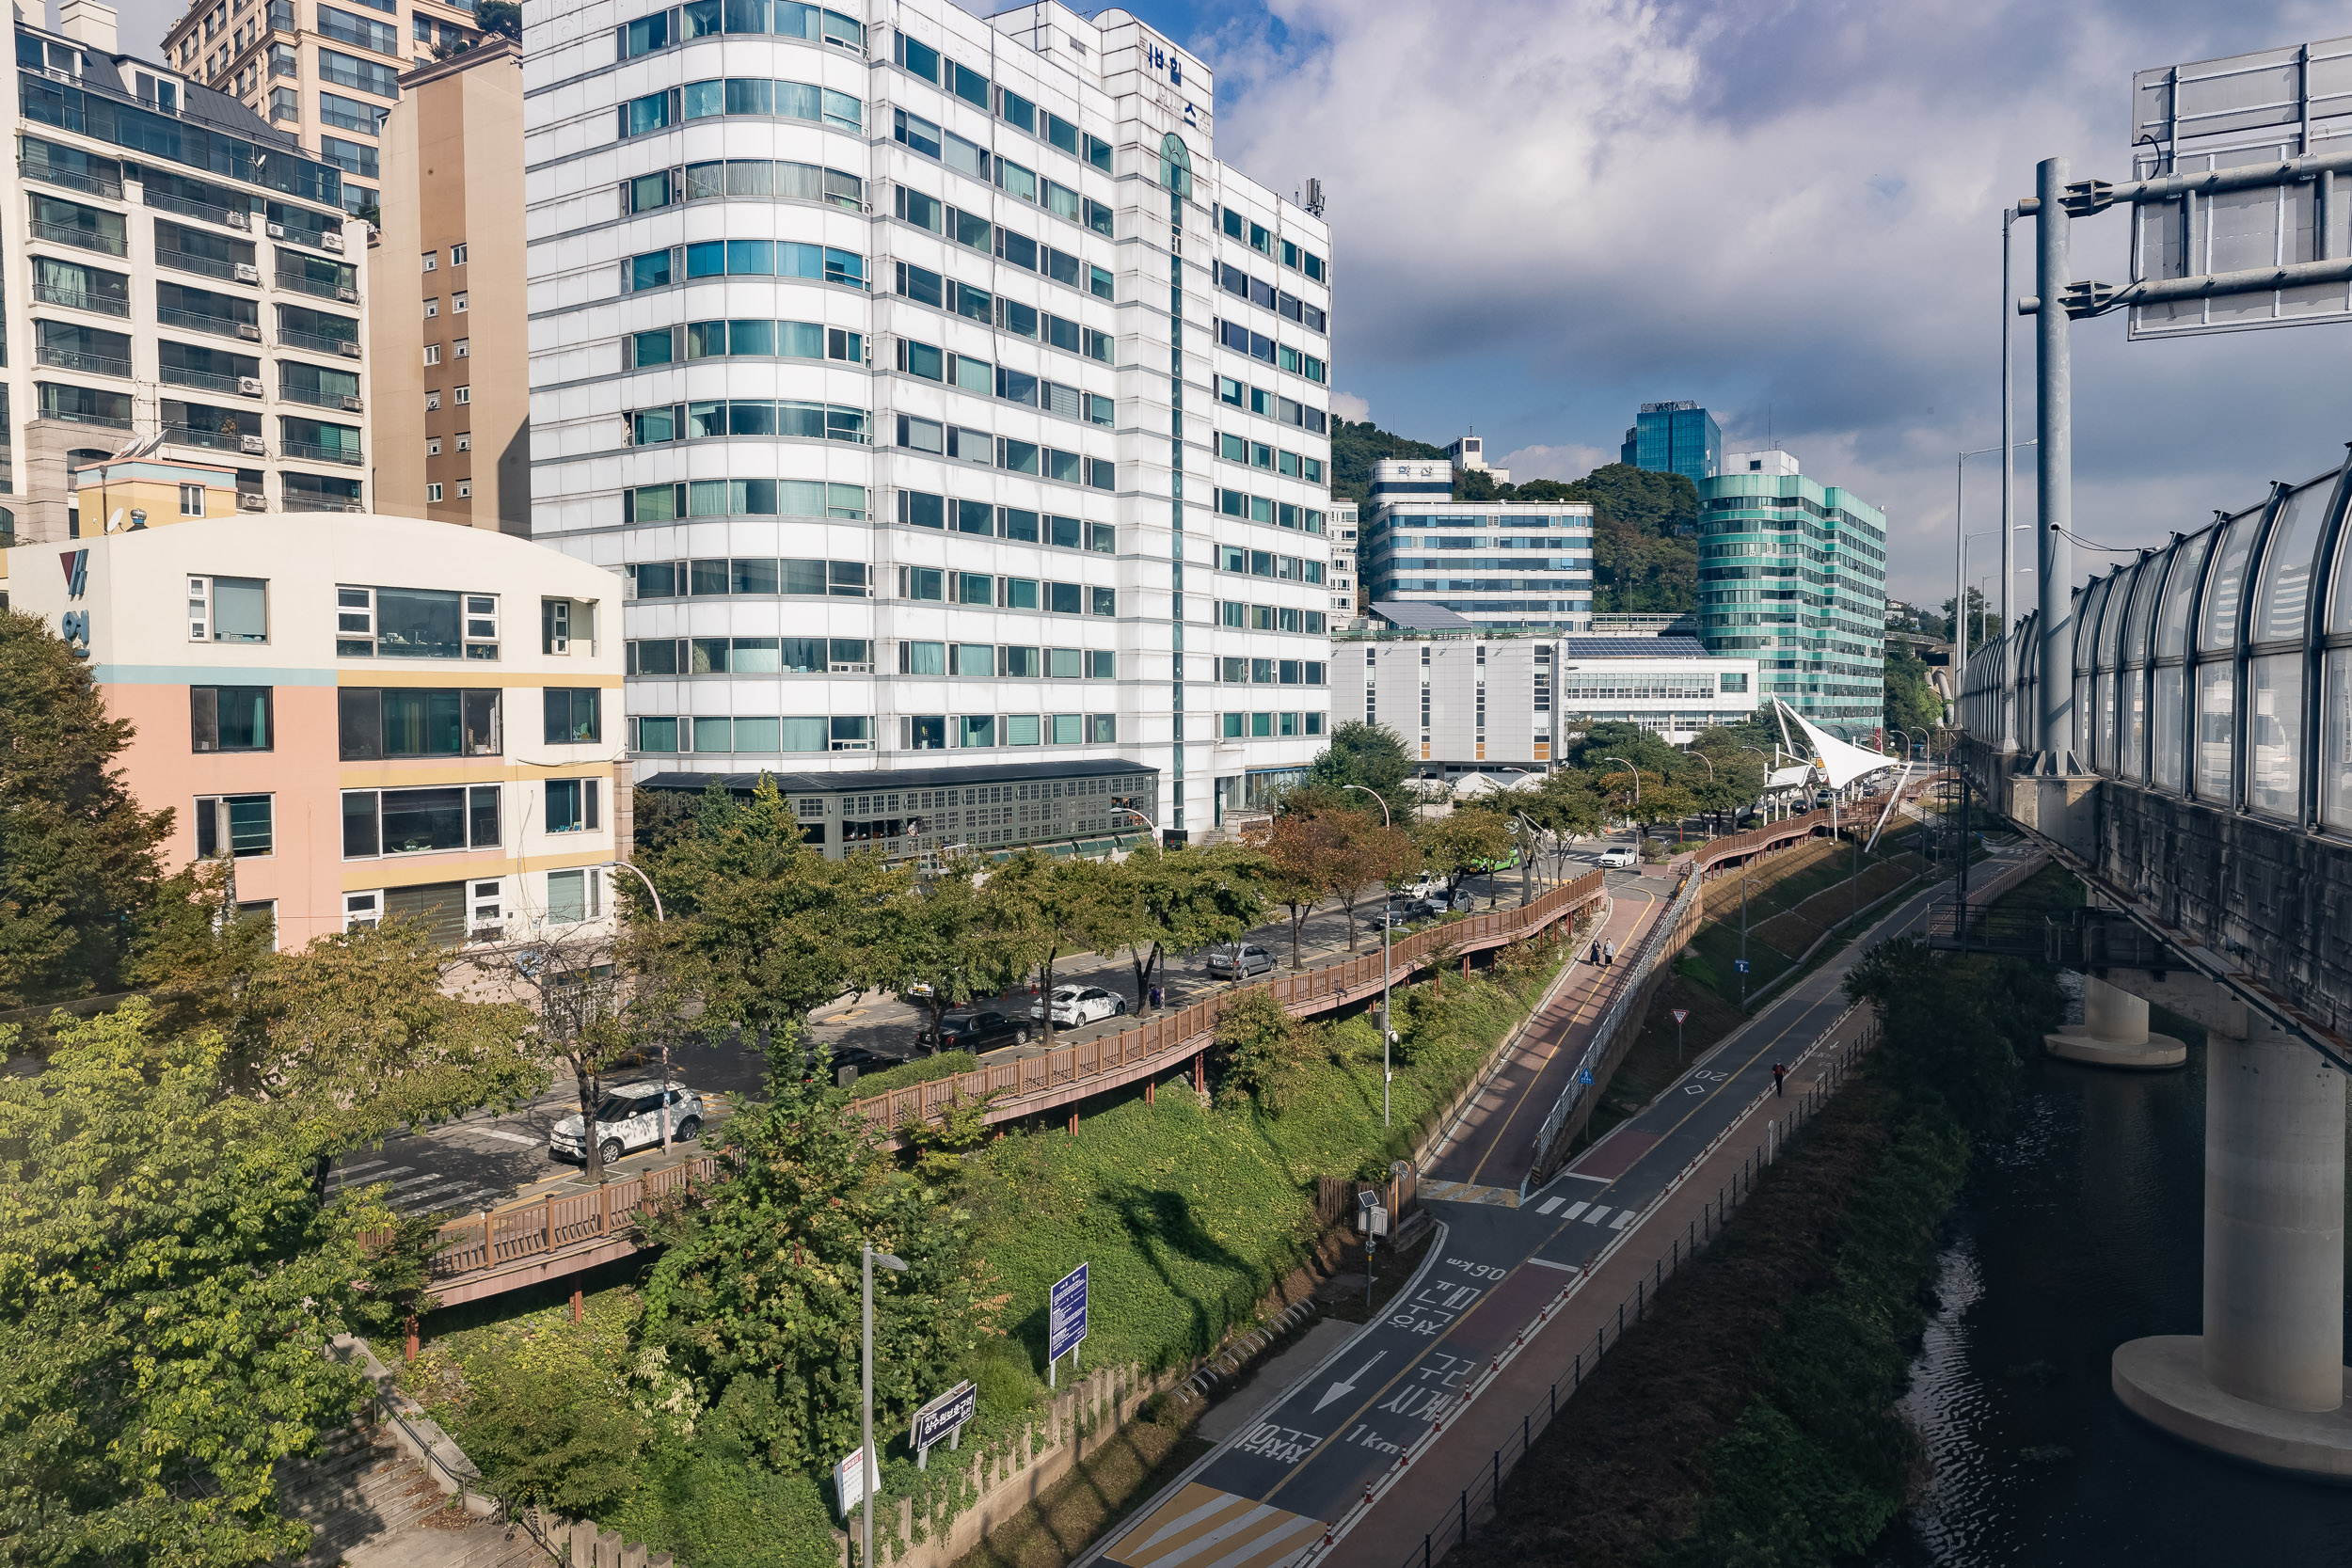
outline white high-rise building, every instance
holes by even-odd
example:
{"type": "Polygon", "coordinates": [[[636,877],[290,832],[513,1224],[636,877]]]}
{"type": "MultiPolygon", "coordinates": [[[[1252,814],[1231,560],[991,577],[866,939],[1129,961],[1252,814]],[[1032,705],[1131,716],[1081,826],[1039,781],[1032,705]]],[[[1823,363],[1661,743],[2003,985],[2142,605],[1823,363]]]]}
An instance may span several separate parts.
{"type": "Polygon", "coordinates": [[[1026,3],[987,23],[943,0],[909,0],[873,14],[772,0],[527,0],[525,75],[534,522],[539,537],[627,573],[629,736],[639,778],[835,774],[894,855],[1057,837],[1060,800],[1114,777],[1161,830],[1200,839],[1298,773],[1324,742],[1328,663],[1328,226],[1214,159],[1211,73],[1125,13],[1026,3]]]}

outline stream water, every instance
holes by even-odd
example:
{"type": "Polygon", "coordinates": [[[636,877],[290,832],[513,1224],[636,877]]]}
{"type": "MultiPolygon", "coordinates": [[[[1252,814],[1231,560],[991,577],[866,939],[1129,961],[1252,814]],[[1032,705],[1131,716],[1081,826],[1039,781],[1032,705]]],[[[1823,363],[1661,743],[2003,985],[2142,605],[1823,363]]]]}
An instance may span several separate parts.
{"type": "Polygon", "coordinates": [[[2352,1566],[2352,1489],[2304,1483],[2233,1464],[2169,1439],[2127,1413],[2110,1391],[2108,1357],[2119,1342],[2154,1333],[2197,1333],[2201,1315],[2204,1075],[2202,1046],[2193,1041],[2186,1069],[2140,1076],[2034,1058],[2008,1133],[1981,1148],[1938,1281],[1942,1306],[1916,1357],[1907,1408],[1927,1440],[1934,1477],[1915,1509],[1882,1542],[1878,1568],[2131,1563],[2136,1568],[2225,1564],[2352,1566]]]}

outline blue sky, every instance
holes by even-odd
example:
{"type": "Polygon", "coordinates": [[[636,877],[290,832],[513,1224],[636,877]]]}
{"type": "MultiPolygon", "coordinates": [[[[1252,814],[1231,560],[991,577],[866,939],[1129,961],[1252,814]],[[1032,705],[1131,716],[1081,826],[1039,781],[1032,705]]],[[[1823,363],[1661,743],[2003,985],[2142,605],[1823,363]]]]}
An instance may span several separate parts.
{"type": "MultiPolygon", "coordinates": [[[[1999,210],[2030,189],[2038,158],[2069,156],[2079,177],[2127,173],[2133,71],[2343,34],[2342,10],[2303,4],[2090,0],[2060,8],[2014,0],[1717,5],[1687,0],[1505,0],[1407,6],[1355,0],[1137,0],[1129,8],[1196,52],[1218,72],[1217,153],[1278,190],[1323,178],[1334,227],[1334,386],[1388,428],[1440,442],[1472,426],[1520,472],[1575,477],[1610,459],[1640,401],[1692,397],[1717,412],[1730,451],[1776,443],[1890,513],[1891,591],[1938,604],[1951,594],[1955,452],[1998,443],[1999,210]]],[[[2106,545],[2145,546],[2258,498],[2270,479],[2308,477],[2338,461],[2352,432],[2352,378],[2338,372],[2352,332],[2344,325],[2127,345],[2120,319],[2075,325],[2076,530],[2106,545]]],[[[1996,462],[1969,463],[1972,577],[1989,588],[1997,531],[1996,462]]],[[[2076,277],[2126,277],[2128,220],[2113,214],[2075,226],[2076,277]]],[[[2017,321],[2020,438],[2032,435],[2030,323],[2017,321]]],[[[2016,293],[2031,293],[2031,225],[2019,228],[2016,293]]],[[[2031,451],[2018,483],[2019,517],[2031,518],[2031,451]]]]}

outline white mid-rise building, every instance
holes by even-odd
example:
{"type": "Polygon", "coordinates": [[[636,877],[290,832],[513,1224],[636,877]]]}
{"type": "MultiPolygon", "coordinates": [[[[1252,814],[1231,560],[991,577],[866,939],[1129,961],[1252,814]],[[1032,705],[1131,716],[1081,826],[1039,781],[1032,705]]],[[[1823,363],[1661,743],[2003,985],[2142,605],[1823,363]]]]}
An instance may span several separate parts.
{"type": "Polygon", "coordinates": [[[630,740],[640,779],[783,773],[925,771],[924,800],[882,847],[897,855],[1042,839],[1064,784],[1120,762],[1145,769],[1157,827],[1199,838],[1302,768],[1321,746],[1328,698],[1328,228],[1318,216],[1215,161],[1210,71],[1124,13],[1025,4],[987,23],[943,0],[865,9],[769,1],[527,0],[525,76],[533,505],[537,536],[626,574],[630,740]],[[1001,781],[1009,763],[1027,783],[943,789],[942,769],[1001,781]]]}
{"type": "Polygon", "coordinates": [[[1422,776],[1544,768],[1556,761],[1565,739],[1605,721],[1633,722],[1679,746],[1707,727],[1739,721],[1756,706],[1757,663],[1751,657],[1711,656],[1696,639],[1685,636],[1553,636],[1489,632],[1430,606],[1375,605],[1370,631],[1343,633],[1334,652],[1332,721],[1360,721],[1385,726],[1399,736],[1422,776]]]}

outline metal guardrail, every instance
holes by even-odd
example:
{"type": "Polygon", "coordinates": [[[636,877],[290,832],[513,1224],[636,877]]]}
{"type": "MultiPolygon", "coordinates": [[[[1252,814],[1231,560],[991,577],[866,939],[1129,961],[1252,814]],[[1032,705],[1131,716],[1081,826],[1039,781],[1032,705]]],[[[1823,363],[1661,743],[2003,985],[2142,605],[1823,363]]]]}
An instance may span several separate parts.
{"type": "MultiPolygon", "coordinates": [[[[880,1132],[914,1120],[938,1120],[951,1105],[987,1101],[986,1119],[993,1122],[1026,1115],[1141,1078],[1207,1049],[1218,1022],[1245,990],[1263,990],[1294,1015],[1327,1010],[1377,990],[1383,974],[1381,954],[1376,950],[1359,957],[1228,991],[1110,1036],[856,1101],[851,1108],[880,1132]]],[[[1391,973],[1406,974],[1439,949],[1461,951],[1502,945],[1541,929],[1602,893],[1603,875],[1598,870],[1551,890],[1524,908],[1481,914],[1425,929],[1390,946],[1391,973]]]]}

